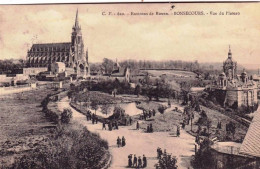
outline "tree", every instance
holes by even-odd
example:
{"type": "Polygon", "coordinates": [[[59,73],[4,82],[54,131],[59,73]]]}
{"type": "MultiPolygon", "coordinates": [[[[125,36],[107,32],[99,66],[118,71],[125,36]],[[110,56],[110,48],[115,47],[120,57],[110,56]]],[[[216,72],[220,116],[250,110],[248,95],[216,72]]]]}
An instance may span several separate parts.
{"type": "Polygon", "coordinates": [[[107,104],[105,104],[101,106],[101,111],[102,113],[107,115],[108,113],[109,111],[110,113],[111,107],[107,104]]]}
{"type": "Polygon", "coordinates": [[[91,107],[91,109],[95,110],[95,114],[96,114],[96,110],[98,110],[99,106],[97,101],[95,100],[93,100],[90,105],[91,107]]]}
{"type": "Polygon", "coordinates": [[[160,158],[158,163],[156,164],[158,168],[165,169],[177,169],[177,160],[175,156],[174,158],[171,154],[163,153],[162,157],[160,158]]]}
{"type": "Polygon", "coordinates": [[[227,133],[231,133],[234,139],[234,137],[236,131],[236,127],[235,122],[234,124],[231,120],[227,125],[226,123],[226,129],[227,133]]]}
{"type": "Polygon", "coordinates": [[[141,88],[139,84],[135,87],[135,93],[137,96],[138,98],[141,92],[141,88]]]}
{"type": "Polygon", "coordinates": [[[163,105],[160,105],[158,108],[158,110],[163,116],[165,119],[164,115],[165,109],[166,111],[167,107],[163,105]]]}
{"type": "Polygon", "coordinates": [[[210,135],[210,130],[209,132],[211,125],[212,127],[212,121],[208,119],[207,121],[207,125],[206,123],[208,132],[208,138],[210,135]]]}
{"type": "Polygon", "coordinates": [[[117,119],[121,119],[124,115],[125,117],[125,110],[119,106],[116,106],[114,107],[113,118],[117,119]]]}
{"type": "Polygon", "coordinates": [[[107,58],[104,58],[102,64],[103,68],[104,66],[105,72],[106,74],[110,74],[112,72],[113,68],[113,63],[114,65],[113,61],[107,58]]]}
{"type": "Polygon", "coordinates": [[[65,109],[64,108],[63,113],[61,113],[61,122],[67,124],[69,123],[72,117],[72,113],[71,109],[67,108],[68,109],[65,109]]]}

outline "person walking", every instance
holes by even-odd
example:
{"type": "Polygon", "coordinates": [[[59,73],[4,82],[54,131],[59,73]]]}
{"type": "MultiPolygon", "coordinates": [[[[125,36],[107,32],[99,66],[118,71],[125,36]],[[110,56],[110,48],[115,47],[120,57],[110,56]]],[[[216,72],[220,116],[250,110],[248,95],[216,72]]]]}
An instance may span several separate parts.
{"type": "Polygon", "coordinates": [[[106,125],[104,121],[102,125],[102,130],[105,129],[106,131],[106,125]]]}
{"type": "Polygon", "coordinates": [[[125,142],[126,140],[123,135],[122,140],[122,146],[123,148],[126,144],[126,142],[125,142]]]}
{"type": "Polygon", "coordinates": [[[134,155],[133,166],[133,167],[137,167],[137,159],[136,155],[134,155]]]}
{"type": "Polygon", "coordinates": [[[162,152],[161,148],[158,148],[157,151],[158,155],[158,159],[161,159],[162,153],[162,152]]]}
{"type": "Polygon", "coordinates": [[[121,140],[118,135],[117,141],[118,149],[121,145],[121,140]]]}
{"type": "Polygon", "coordinates": [[[147,165],[147,160],[145,155],[143,155],[143,167],[144,169],[147,165]]]}
{"type": "Polygon", "coordinates": [[[136,125],[136,129],[139,130],[139,122],[137,121],[136,125]]]}
{"type": "Polygon", "coordinates": [[[116,121],[115,123],[115,127],[118,131],[118,121],[116,121]]]}
{"type": "Polygon", "coordinates": [[[132,154],[128,155],[128,167],[131,168],[132,166],[132,154]]]}
{"type": "Polygon", "coordinates": [[[127,122],[127,118],[125,118],[125,126],[129,125],[128,124],[127,122]]]}
{"type": "Polygon", "coordinates": [[[154,132],[153,131],[153,127],[151,122],[150,126],[149,130],[150,128],[150,133],[154,132]]]}
{"type": "Polygon", "coordinates": [[[159,146],[157,149],[157,158],[159,158],[160,150],[159,146]]]}
{"type": "Polygon", "coordinates": [[[95,120],[93,116],[92,118],[92,124],[96,123],[95,122],[95,120]]]}
{"type": "Polygon", "coordinates": [[[140,155],[138,158],[138,168],[141,168],[142,166],[142,161],[140,155]]]}
{"type": "Polygon", "coordinates": [[[177,130],[177,137],[181,136],[180,135],[180,129],[178,125],[177,130]]]}
{"type": "Polygon", "coordinates": [[[150,131],[150,128],[148,123],[147,125],[147,133],[151,132],[150,131]]]}
{"type": "Polygon", "coordinates": [[[128,121],[130,121],[130,125],[132,125],[132,118],[130,116],[130,120],[128,121]]]}

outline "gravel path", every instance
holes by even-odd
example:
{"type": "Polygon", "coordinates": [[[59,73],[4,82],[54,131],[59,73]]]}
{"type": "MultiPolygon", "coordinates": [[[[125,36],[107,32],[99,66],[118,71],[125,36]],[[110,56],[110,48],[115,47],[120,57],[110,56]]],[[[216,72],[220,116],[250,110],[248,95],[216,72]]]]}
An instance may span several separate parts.
{"type": "Polygon", "coordinates": [[[57,104],[60,110],[70,107],[73,113],[73,121],[77,123],[81,124],[87,127],[91,132],[95,132],[100,134],[101,138],[107,140],[109,144],[109,148],[112,155],[112,160],[111,169],[119,169],[126,168],[128,162],[128,158],[127,158],[129,154],[136,154],[138,158],[138,156],[146,155],[148,162],[147,169],[155,168],[154,165],[159,161],[156,159],[157,151],[156,153],[157,147],[164,149],[162,150],[166,149],[168,153],[172,153],[172,155],[177,157],[179,169],[186,169],[190,166],[189,159],[194,153],[194,137],[185,132],[181,130],[180,137],[171,136],[168,132],[164,132],[144,133],[143,131],[139,130],[135,130],[135,123],[131,126],[120,126],[118,130],[109,131],[107,130],[102,130],[102,124],[100,123],[92,125],[90,121],[87,121],[85,116],[69,106],[68,98],[64,98],[57,104]],[[126,139],[126,147],[117,148],[116,144],[116,140],[118,136],[120,137],[124,136],[126,139]]]}

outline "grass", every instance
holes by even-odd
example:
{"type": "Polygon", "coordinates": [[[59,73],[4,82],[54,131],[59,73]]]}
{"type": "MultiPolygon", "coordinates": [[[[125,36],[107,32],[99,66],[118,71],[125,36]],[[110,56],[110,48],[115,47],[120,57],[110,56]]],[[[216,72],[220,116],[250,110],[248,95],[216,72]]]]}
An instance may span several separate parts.
{"type": "MultiPolygon", "coordinates": [[[[42,111],[41,102],[49,93],[51,95],[60,92],[44,87],[33,91],[24,92],[23,94],[13,94],[0,97],[1,100],[0,105],[2,109],[0,113],[0,144],[0,168],[9,168],[16,169],[25,168],[29,169],[38,168],[69,168],[94,168],[91,166],[96,166],[96,168],[102,168],[110,157],[107,142],[103,140],[96,134],[92,134],[85,128],[76,124],[68,124],[56,128],[56,124],[49,121],[49,120],[42,111]]],[[[55,101],[50,101],[47,107],[52,111],[60,115],[61,113],[58,109],[57,105],[55,101]]],[[[66,96],[67,92],[61,92],[58,96],[58,100],[59,100],[66,96]]],[[[50,96],[51,100],[56,96],[50,96]]]]}
{"type": "Polygon", "coordinates": [[[181,114],[177,112],[170,111],[164,114],[163,115],[158,112],[157,111],[156,116],[150,118],[146,121],[142,121],[144,122],[140,124],[140,128],[146,131],[147,127],[147,125],[152,123],[154,133],[155,132],[168,132],[176,134],[177,129],[177,125],[179,125],[179,121],[181,118],[181,114]]]}
{"type": "Polygon", "coordinates": [[[40,104],[42,100],[47,94],[51,94],[56,91],[50,90],[45,90],[45,88],[40,89],[19,93],[0,96],[0,105],[1,109],[0,114],[0,146],[0,155],[1,153],[0,162],[2,164],[9,164],[10,160],[18,156],[20,156],[27,151],[32,149],[38,146],[45,138],[48,134],[49,128],[55,125],[47,120],[42,112],[42,108],[40,104]]]}
{"type": "Polygon", "coordinates": [[[113,104],[117,103],[128,102],[128,100],[120,97],[115,97],[106,93],[99,92],[97,91],[85,91],[87,92],[82,92],[76,93],[76,101],[81,102],[96,101],[100,104],[113,104]],[[89,99],[91,100],[88,100],[89,99]]]}

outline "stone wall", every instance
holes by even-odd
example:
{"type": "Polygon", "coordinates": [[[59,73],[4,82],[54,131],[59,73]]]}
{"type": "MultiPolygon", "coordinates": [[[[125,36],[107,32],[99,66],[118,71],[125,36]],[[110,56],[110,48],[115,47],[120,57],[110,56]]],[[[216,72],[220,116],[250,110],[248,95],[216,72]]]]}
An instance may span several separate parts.
{"type": "Polygon", "coordinates": [[[234,90],[227,90],[226,93],[226,105],[229,106],[233,106],[235,102],[236,103],[237,103],[238,106],[240,103],[240,101],[238,99],[238,91],[234,90]]]}
{"type": "Polygon", "coordinates": [[[23,74],[26,75],[37,75],[38,73],[48,71],[48,68],[46,67],[38,67],[34,68],[24,68],[23,70],[23,74]]]}

